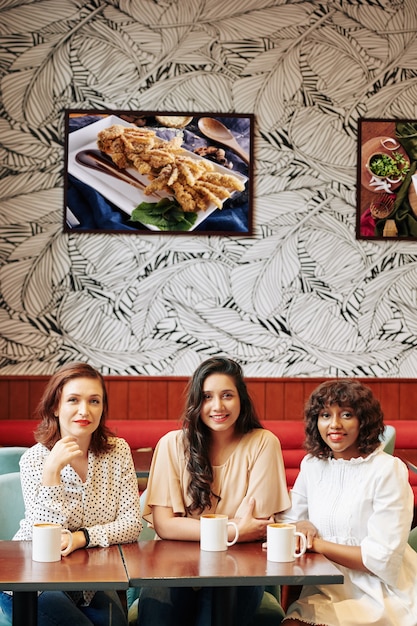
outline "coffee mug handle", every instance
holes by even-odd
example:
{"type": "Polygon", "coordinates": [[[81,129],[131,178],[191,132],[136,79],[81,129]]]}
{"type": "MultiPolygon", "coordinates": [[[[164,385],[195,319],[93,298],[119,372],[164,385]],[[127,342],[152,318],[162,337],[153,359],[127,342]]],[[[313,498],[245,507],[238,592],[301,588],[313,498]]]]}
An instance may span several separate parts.
{"type": "Polygon", "coordinates": [[[300,537],[302,546],[299,552],[294,552],[294,557],[298,558],[305,554],[307,547],[307,539],[305,535],[302,533],[297,531],[293,534],[300,537]]]}
{"type": "Polygon", "coordinates": [[[73,542],[73,538],[72,533],[70,530],[66,529],[62,529],[62,531],[61,532],[69,535],[69,541],[68,546],[65,548],[66,549],[61,551],[61,555],[63,556],[67,556],[71,551],[73,542]]]}
{"type": "Polygon", "coordinates": [[[228,540],[225,544],[229,547],[235,544],[237,541],[239,537],[239,531],[237,526],[235,522],[229,521],[227,524],[227,526],[232,525],[235,529],[235,536],[233,540],[229,542],[228,540]]]}

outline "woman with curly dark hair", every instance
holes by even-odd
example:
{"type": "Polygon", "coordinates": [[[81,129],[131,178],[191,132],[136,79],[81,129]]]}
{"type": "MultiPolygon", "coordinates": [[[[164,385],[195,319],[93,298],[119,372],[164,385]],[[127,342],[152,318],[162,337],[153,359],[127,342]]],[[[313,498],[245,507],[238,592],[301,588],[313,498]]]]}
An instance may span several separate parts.
{"type": "Polygon", "coordinates": [[[323,554],[337,565],[344,575],[344,584],[303,588],[299,599],[290,606],[282,626],[301,626],[307,624],[322,626],[417,626],[417,555],[407,542],[413,515],[413,495],[408,480],[408,470],[401,460],[384,452],[380,437],[384,430],[383,414],[379,403],[368,387],[355,380],[336,380],[322,383],[312,393],[305,406],[305,447],[308,453],[301,463],[300,472],[292,491],[292,507],[281,516],[286,521],[296,523],[297,529],[307,535],[308,550],[323,554]]]}
{"type": "MultiPolygon", "coordinates": [[[[248,393],[240,365],[227,357],[214,357],[205,361],[197,368],[188,385],[182,429],[168,433],[158,443],[152,461],[143,516],[154,528],[159,538],[181,540],[200,541],[200,514],[209,513],[225,514],[238,525],[240,541],[262,541],[265,537],[267,524],[278,513],[290,505],[280,443],[276,436],[262,427],[248,393]]],[[[197,590],[182,588],[160,589],[146,588],[141,591],[139,602],[138,625],[143,626],[186,626],[200,626],[211,623],[211,588],[197,590]]],[[[238,613],[236,622],[243,626],[248,623],[256,611],[263,594],[263,587],[246,587],[238,589],[238,613]]]]}
{"type": "Polygon", "coordinates": [[[381,436],[384,430],[383,415],[379,402],[373,395],[370,389],[357,381],[351,380],[338,380],[336,381],[328,381],[322,384],[312,393],[305,406],[305,428],[306,438],[304,446],[307,451],[313,455],[322,458],[330,458],[333,454],[333,450],[322,436],[319,427],[319,419],[325,407],[337,405],[341,407],[349,407],[359,420],[359,427],[356,445],[361,455],[371,454],[381,444],[381,436]]]}

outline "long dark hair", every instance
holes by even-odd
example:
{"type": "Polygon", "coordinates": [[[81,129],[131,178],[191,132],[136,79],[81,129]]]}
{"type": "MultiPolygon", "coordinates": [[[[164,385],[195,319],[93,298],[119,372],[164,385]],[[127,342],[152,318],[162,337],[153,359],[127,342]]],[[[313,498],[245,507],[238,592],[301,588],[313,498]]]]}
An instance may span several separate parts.
{"type": "Polygon", "coordinates": [[[62,394],[63,387],[70,381],[77,378],[90,378],[98,380],[101,384],[103,397],[103,411],[98,428],[93,432],[90,444],[90,449],[96,454],[109,451],[113,446],[108,439],[112,434],[105,424],[108,411],[108,402],[107,393],[104,380],[101,374],[91,366],[85,363],[69,363],[60,368],[50,379],[47,384],[37,408],[35,415],[41,421],[35,432],[35,440],[40,443],[51,449],[61,437],[59,423],[59,419],[55,414],[59,406],[62,394]]]}
{"type": "Polygon", "coordinates": [[[218,373],[230,376],[233,380],[238,391],[240,402],[240,413],[235,425],[235,432],[243,434],[253,429],[262,427],[251,399],[248,393],[241,366],[231,359],[224,357],[212,357],[203,362],[196,370],[188,383],[185,408],[183,419],[183,434],[186,453],[188,458],[187,467],[191,477],[187,492],[191,499],[191,503],[188,508],[189,513],[197,511],[201,513],[204,509],[211,507],[211,496],[219,497],[212,493],[213,470],[209,456],[211,440],[211,431],[202,421],[200,415],[203,402],[203,386],[207,377],[218,373]]]}
{"type": "Polygon", "coordinates": [[[380,437],[384,430],[383,413],[379,402],[374,396],[370,388],[358,381],[346,379],[327,381],[319,385],[312,393],[306,403],[304,412],[306,437],[304,447],[311,455],[326,459],[331,456],[332,452],[329,446],[325,443],[320,434],[317,423],[320,412],[326,406],[337,405],[351,408],[359,421],[359,433],[357,443],[359,452],[364,455],[368,455],[380,445],[380,437]]]}

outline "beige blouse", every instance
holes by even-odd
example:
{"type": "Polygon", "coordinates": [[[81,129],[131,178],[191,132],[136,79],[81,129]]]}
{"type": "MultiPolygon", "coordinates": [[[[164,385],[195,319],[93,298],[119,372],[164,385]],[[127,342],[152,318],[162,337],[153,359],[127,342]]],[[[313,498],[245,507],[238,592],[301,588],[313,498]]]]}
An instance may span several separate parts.
{"type": "MultiPolygon", "coordinates": [[[[265,518],[289,508],[290,504],[280,443],[277,437],[267,429],[254,429],[244,435],[224,465],[214,467],[213,491],[219,498],[212,497],[211,513],[227,514],[229,518],[241,517],[251,496],[255,499],[254,517],[265,518]]],[[[159,440],[154,453],[147,488],[143,517],[152,525],[152,506],[172,507],[174,513],[185,516],[190,500],[186,493],[189,482],[189,474],[186,468],[186,462],[182,431],[176,430],[168,433],[159,440]]],[[[193,513],[192,517],[199,518],[200,513],[193,513]]]]}

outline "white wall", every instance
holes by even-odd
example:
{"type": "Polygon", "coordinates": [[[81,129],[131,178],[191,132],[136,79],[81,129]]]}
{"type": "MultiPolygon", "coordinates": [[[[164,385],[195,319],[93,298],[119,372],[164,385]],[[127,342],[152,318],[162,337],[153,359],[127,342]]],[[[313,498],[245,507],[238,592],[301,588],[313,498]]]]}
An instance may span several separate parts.
{"type": "Polygon", "coordinates": [[[104,373],[188,375],[204,357],[221,351],[241,361],[248,376],[328,376],[341,375],[415,377],[416,370],[416,332],[417,242],[360,241],[355,238],[357,130],[358,117],[403,117],[417,120],[416,102],[417,14],[414,0],[368,0],[292,2],[281,0],[206,0],[34,1],[4,0],[0,15],[2,118],[0,122],[1,161],[0,202],[1,249],[0,374],[49,374],[66,360],[85,359],[104,373]],[[63,234],[63,108],[233,112],[256,114],[254,237],[153,235],[63,234]]]}

